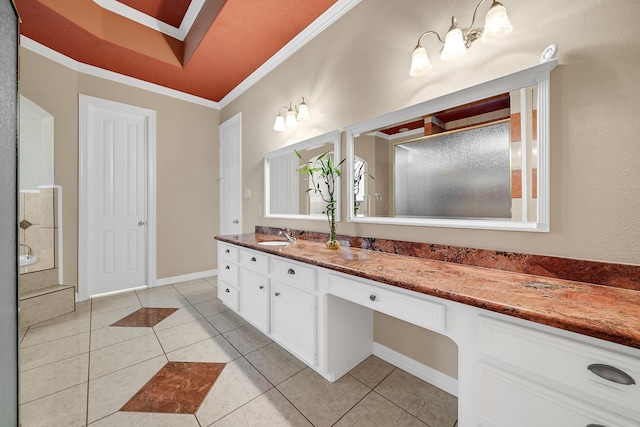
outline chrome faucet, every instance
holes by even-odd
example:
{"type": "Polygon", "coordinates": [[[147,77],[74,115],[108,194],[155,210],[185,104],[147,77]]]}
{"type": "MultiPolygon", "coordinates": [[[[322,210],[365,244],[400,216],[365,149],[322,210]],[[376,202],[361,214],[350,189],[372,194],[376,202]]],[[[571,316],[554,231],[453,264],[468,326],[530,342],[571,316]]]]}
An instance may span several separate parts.
{"type": "Polygon", "coordinates": [[[19,244],[19,246],[21,246],[26,247],[28,251],[27,254],[26,258],[28,259],[32,257],[32,249],[29,245],[23,244],[19,244]]]}
{"type": "Polygon", "coordinates": [[[278,235],[284,235],[288,242],[293,243],[297,240],[294,236],[293,238],[293,233],[288,229],[289,228],[285,229],[284,228],[278,232],[278,235]]]}

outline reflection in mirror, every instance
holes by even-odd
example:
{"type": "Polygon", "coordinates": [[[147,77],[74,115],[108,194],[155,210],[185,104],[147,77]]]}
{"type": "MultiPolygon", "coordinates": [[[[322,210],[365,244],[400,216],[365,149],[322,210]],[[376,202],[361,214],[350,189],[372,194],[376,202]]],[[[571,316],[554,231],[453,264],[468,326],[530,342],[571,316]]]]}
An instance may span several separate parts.
{"type": "Polygon", "coordinates": [[[349,220],[358,222],[537,231],[548,231],[548,77],[555,63],[541,65],[482,85],[357,124],[347,128],[347,161],[354,166],[350,178],[354,183],[353,193],[348,195],[351,210],[349,220]],[[361,179],[364,172],[376,178],[371,180],[361,179]]]}
{"type": "Polygon", "coordinates": [[[54,117],[35,103],[24,96],[20,96],[19,174],[19,195],[18,200],[19,218],[18,229],[20,274],[52,269],[56,267],[57,220],[56,209],[58,205],[59,189],[54,184],[54,117]]]}
{"type": "MultiPolygon", "coordinates": [[[[308,160],[312,162],[320,155],[327,152],[335,160],[339,160],[334,153],[340,153],[340,132],[332,132],[314,138],[291,145],[265,154],[265,217],[278,218],[290,218],[322,220],[326,221],[325,203],[320,195],[309,190],[310,183],[309,176],[301,173],[296,169],[308,160]],[[294,150],[299,152],[303,160],[297,157],[294,150]]],[[[339,185],[336,189],[336,198],[338,202],[336,213],[336,220],[338,220],[340,209],[339,185]]]]}

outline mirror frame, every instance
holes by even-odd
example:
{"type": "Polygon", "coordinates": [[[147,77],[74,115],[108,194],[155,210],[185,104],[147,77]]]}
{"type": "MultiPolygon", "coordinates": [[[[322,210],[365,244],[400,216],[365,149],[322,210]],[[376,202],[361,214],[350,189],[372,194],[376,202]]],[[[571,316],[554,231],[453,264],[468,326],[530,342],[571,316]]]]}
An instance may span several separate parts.
{"type": "MultiPolygon", "coordinates": [[[[276,150],[265,153],[264,158],[264,218],[270,218],[293,219],[320,221],[327,221],[326,215],[294,214],[285,214],[271,213],[270,206],[270,159],[291,153],[294,149],[299,151],[320,146],[326,144],[333,144],[333,153],[337,153],[334,158],[339,158],[341,154],[340,147],[341,135],[342,131],[333,131],[312,138],[289,145],[276,150]]],[[[336,209],[336,222],[340,221],[341,201],[340,193],[341,189],[340,177],[335,187],[336,209]]]]}
{"type": "MultiPolygon", "coordinates": [[[[550,212],[550,156],[549,152],[550,116],[549,110],[550,90],[550,73],[557,65],[557,59],[465,89],[351,125],[345,128],[346,134],[346,164],[354,165],[354,139],[363,133],[387,126],[392,126],[422,116],[530,86],[537,85],[537,124],[538,146],[537,182],[538,186],[537,203],[537,222],[519,222],[508,220],[458,219],[436,218],[374,217],[356,217],[350,209],[347,213],[347,222],[401,225],[497,230],[541,232],[548,232],[550,228],[549,220],[550,212]]],[[[354,203],[354,191],[347,191],[347,205],[351,207],[354,203]]],[[[348,182],[353,182],[353,167],[347,167],[346,176],[348,182]]]]}

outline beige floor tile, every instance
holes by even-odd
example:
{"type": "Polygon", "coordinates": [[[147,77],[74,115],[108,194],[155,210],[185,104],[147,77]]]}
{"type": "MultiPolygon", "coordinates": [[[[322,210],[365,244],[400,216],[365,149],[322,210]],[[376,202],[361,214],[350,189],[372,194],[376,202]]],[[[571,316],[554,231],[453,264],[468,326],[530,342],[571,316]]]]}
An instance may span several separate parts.
{"type": "Polygon", "coordinates": [[[84,353],[88,353],[89,349],[89,332],[83,333],[66,337],[36,345],[31,346],[20,349],[20,369],[24,371],[76,356],[84,353]]]}
{"type": "Polygon", "coordinates": [[[217,290],[209,285],[209,289],[203,290],[197,292],[189,293],[183,296],[192,304],[195,305],[210,301],[217,300],[217,290]]]}
{"type": "Polygon", "coordinates": [[[196,415],[201,425],[207,426],[234,411],[257,397],[272,387],[270,383],[254,368],[245,360],[245,359],[241,358],[233,361],[227,364],[218,378],[216,382],[196,413],[196,415]]]}
{"type": "Polygon", "coordinates": [[[197,304],[194,304],[194,307],[205,317],[209,317],[229,310],[219,299],[212,300],[197,304]]]}
{"type": "Polygon", "coordinates": [[[162,298],[154,296],[146,297],[141,297],[142,305],[145,307],[172,308],[179,308],[192,306],[187,299],[180,295],[177,296],[169,296],[162,298]]]}
{"type": "Polygon", "coordinates": [[[445,392],[430,384],[415,377],[400,369],[396,369],[376,387],[375,391],[425,423],[432,427],[450,427],[457,421],[457,398],[445,392]]]}
{"type": "Polygon", "coordinates": [[[348,374],[333,383],[328,382],[318,374],[309,368],[305,368],[304,370],[277,386],[278,390],[308,419],[317,427],[331,426],[354,406],[371,390],[348,374]]]}
{"type": "Polygon", "coordinates": [[[216,276],[210,276],[212,277],[207,277],[203,279],[217,288],[218,282],[218,277],[216,276]]]}
{"type": "Polygon", "coordinates": [[[96,313],[92,313],[91,320],[91,329],[94,330],[101,328],[107,327],[116,322],[120,320],[141,308],[140,304],[109,311],[100,312],[96,313]]]}
{"type": "Polygon", "coordinates": [[[382,426],[405,427],[430,427],[375,392],[371,392],[333,426],[338,427],[361,427],[382,426]]]}
{"type": "Polygon", "coordinates": [[[179,283],[173,285],[175,289],[183,295],[187,296],[186,295],[199,292],[201,291],[214,289],[212,284],[203,279],[197,279],[193,280],[179,283]]]}
{"type": "Polygon", "coordinates": [[[91,306],[91,300],[80,302],[75,303],[75,311],[59,316],[37,324],[32,327],[40,327],[53,325],[59,323],[84,319],[85,321],[87,316],[90,316],[91,306]]]}
{"type": "Polygon", "coordinates": [[[79,318],[51,324],[45,326],[31,327],[28,330],[21,343],[21,347],[26,347],[75,335],[89,331],[90,327],[90,318],[89,313],[79,318]]]}
{"type": "Polygon", "coordinates": [[[165,352],[170,352],[180,348],[185,347],[200,341],[219,335],[219,332],[205,319],[198,320],[155,332],[165,352]]]}
{"type": "Polygon", "coordinates": [[[142,306],[135,292],[131,291],[123,294],[118,294],[114,296],[98,297],[92,299],[92,315],[94,316],[101,313],[135,307],[140,308],[142,306]]]}
{"type": "Polygon", "coordinates": [[[28,330],[28,328],[23,328],[19,330],[18,337],[18,342],[20,347],[22,347],[25,336],[28,330]]]}
{"type": "Polygon", "coordinates": [[[89,379],[92,380],[110,373],[153,358],[160,355],[163,355],[163,351],[155,335],[156,334],[148,334],[134,339],[99,349],[90,353],[90,374],[89,379]]]}
{"type": "Polygon", "coordinates": [[[165,298],[173,296],[180,296],[179,292],[171,285],[166,285],[164,286],[160,286],[148,288],[138,289],[135,291],[139,298],[142,297],[150,297],[155,296],[161,298],[165,298]]]}
{"type": "Polygon", "coordinates": [[[193,307],[189,306],[190,307],[182,307],[166,318],[153,327],[154,331],[159,331],[181,325],[201,319],[202,319],[202,315],[193,307]]]}
{"type": "Polygon", "coordinates": [[[25,404],[35,400],[83,383],[87,381],[88,373],[88,365],[89,355],[86,353],[74,357],[56,362],[26,371],[20,373],[20,389],[21,403],[25,404]]]}
{"type": "Polygon", "coordinates": [[[395,366],[373,355],[366,359],[350,371],[349,374],[371,388],[375,388],[379,383],[395,369],[395,366]]]}
{"type": "Polygon", "coordinates": [[[194,415],[186,414],[167,414],[151,413],[129,412],[118,412],[89,425],[92,427],[139,427],[143,426],[164,427],[200,427],[194,415]]]}
{"type": "Polygon", "coordinates": [[[103,328],[92,331],[91,336],[91,351],[93,351],[116,344],[146,335],[153,334],[153,329],[148,327],[128,327],[111,326],[103,328]]]}
{"type": "Polygon", "coordinates": [[[25,427],[77,426],[84,426],[86,423],[87,399],[87,383],[82,383],[73,387],[21,405],[20,410],[20,417],[21,425],[25,427]]]}
{"type": "Polygon", "coordinates": [[[240,327],[222,335],[242,354],[245,355],[261,348],[273,342],[267,336],[251,325],[247,324],[247,325],[240,327]]]}
{"type": "Polygon", "coordinates": [[[245,405],[213,424],[212,427],[295,427],[312,426],[293,405],[289,402],[275,389],[271,389],[245,405]]]}
{"type": "Polygon", "coordinates": [[[176,350],[166,354],[167,358],[171,361],[198,362],[221,363],[227,363],[240,357],[240,354],[223,336],[219,335],[176,350]]]}
{"type": "Polygon", "coordinates": [[[220,333],[225,333],[242,326],[247,325],[247,321],[240,316],[233,312],[234,311],[229,310],[206,318],[220,333]]]}
{"type": "Polygon", "coordinates": [[[88,416],[89,423],[100,419],[116,412],[121,408],[167,363],[166,356],[162,355],[154,358],[98,378],[89,382],[89,393],[88,416]]]}
{"type": "Polygon", "coordinates": [[[306,365],[274,342],[260,349],[246,355],[246,359],[274,385],[279,384],[304,369],[306,365]]]}

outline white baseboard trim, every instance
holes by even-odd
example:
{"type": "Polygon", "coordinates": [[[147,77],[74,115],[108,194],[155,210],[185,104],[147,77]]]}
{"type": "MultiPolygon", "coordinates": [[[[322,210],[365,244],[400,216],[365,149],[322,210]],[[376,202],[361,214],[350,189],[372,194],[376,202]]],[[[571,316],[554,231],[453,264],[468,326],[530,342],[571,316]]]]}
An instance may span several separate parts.
{"type": "Polygon", "coordinates": [[[214,269],[210,270],[171,277],[166,278],[156,279],[154,287],[172,284],[184,282],[192,280],[196,280],[218,275],[218,269],[214,269]]]}
{"type": "Polygon", "coordinates": [[[379,343],[373,341],[373,355],[374,355],[413,375],[454,396],[458,397],[458,380],[445,374],[406,356],[379,343]]]}

